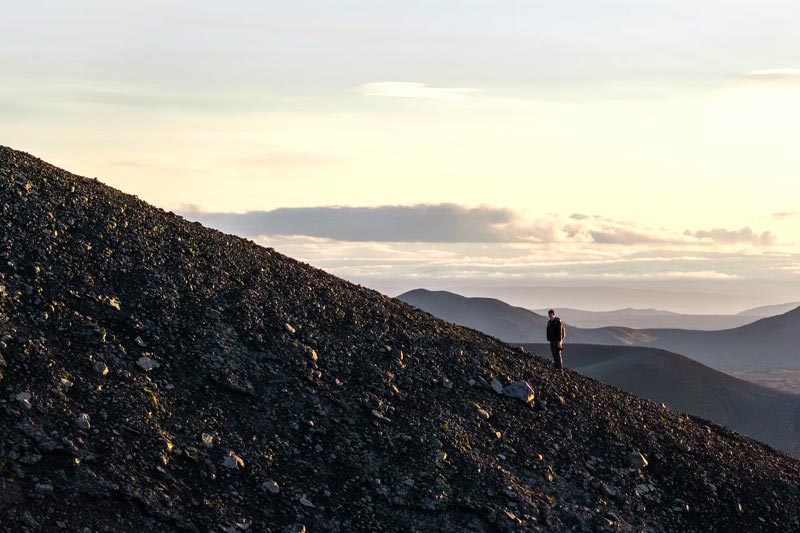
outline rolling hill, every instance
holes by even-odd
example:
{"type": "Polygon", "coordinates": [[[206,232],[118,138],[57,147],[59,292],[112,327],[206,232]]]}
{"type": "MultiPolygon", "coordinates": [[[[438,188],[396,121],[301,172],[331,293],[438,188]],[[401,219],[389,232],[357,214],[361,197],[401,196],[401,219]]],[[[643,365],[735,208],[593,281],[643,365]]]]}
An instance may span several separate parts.
{"type": "MultiPolygon", "coordinates": [[[[502,301],[490,298],[468,297],[445,291],[431,291],[423,289],[416,289],[397,296],[398,299],[448,321],[480,331],[508,342],[523,343],[546,342],[545,329],[547,318],[524,308],[511,306],[502,301]]],[[[600,344],[631,344],[650,340],[631,328],[613,327],[589,329],[570,327],[568,333],[569,342],[600,344]]]]}
{"type": "Polygon", "coordinates": [[[544,362],[478,332],[451,324],[396,300],[352,284],[252,242],[202,227],[92,180],[70,174],[22,152],[0,147],[0,380],[4,392],[0,414],[0,529],[7,532],[100,531],[350,532],[355,531],[620,531],[797,530],[800,526],[800,460],[702,419],[678,413],[570,371],[556,373],[544,362]]]}
{"type": "MultiPolygon", "coordinates": [[[[800,369],[800,307],[790,312],[761,319],[737,328],[713,331],[705,331],[674,329],[648,329],[640,330],[620,327],[588,328],[568,327],[568,343],[647,346],[679,353],[718,370],[731,371],[774,369],[800,369]]],[[[473,328],[511,343],[544,342],[545,317],[521,308],[516,308],[498,300],[483,298],[469,298],[443,291],[429,291],[421,289],[405,293],[398,298],[448,321],[473,328]]]]}
{"type": "Polygon", "coordinates": [[[643,334],[635,344],[657,347],[683,354],[714,368],[725,370],[794,369],[800,368],[800,307],[784,314],[761,319],[747,325],[732,329],[716,331],[696,331],[665,329],[640,330],[643,334]]]}
{"type": "Polygon", "coordinates": [[[800,307],[800,302],[791,302],[782,304],[762,306],[745,310],[738,313],[739,316],[761,318],[765,318],[786,313],[800,307]]]}

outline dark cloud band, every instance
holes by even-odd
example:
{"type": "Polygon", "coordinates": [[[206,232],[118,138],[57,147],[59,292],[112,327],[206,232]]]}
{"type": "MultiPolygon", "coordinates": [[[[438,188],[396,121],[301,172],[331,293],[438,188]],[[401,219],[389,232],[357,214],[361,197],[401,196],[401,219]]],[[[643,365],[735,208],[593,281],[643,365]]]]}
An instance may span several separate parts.
{"type": "Polygon", "coordinates": [[[252,211],[243,213],[206,212],[189,206],[181,211],[185,216],[226,232],[253,238],[266,235],[303,236],[350,242],[420,242],[443,243],[531,243],[576,242],[615,245],[628,245],[747,244],[755,246],[772,246],[777,239],[770,231],[758,233],[748,227],[737,230],[721,229],[675,232],[662,229],[656,230],[639,227],[631,222],[623,222],[593,215],[574,214],[566,221],[556,217],[530,221],[514,210],[484,206],[472,208],[453,204],[420,204],[408,206],[280,208],[268,211],[252,211]]]}

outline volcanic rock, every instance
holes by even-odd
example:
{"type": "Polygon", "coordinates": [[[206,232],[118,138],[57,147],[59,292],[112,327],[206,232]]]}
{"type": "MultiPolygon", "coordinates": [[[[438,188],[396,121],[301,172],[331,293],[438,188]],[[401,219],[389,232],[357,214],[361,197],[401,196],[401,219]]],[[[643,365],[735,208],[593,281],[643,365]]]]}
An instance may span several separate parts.
{"type": "Polygon", "coordinates": [[[477,332],[450,324],[384,295],[347,282],[253,242],[223,234],[154,207],[93,180],[75,176],[21,152],[0,147],[0,282],[6,288],[0,302],[4,397],[0,415],[0,531],[206,531],[232,527],[252,531],[393,531],[597,531],[604,527],[624,531],[800,531],[800,495],[788,488],[800,486],[800,461],[709,422],[666,409],[570,371],[556,373],[547,362],[477,332]],[[528,408],[484,386],[461,386],[493,376],[513,376],[536,391],[537,410],[528,408]],[[646,451],[650,466],[632,472],[628,455],[633,450],[646,451]],[[100,378],[87,361],[87,353],[115,370],[100,378]],[[29,392],[36,408],[21,409],[14,395],[29,392]],[[282,483],[278,494],[264,493],[263,482],[274,479],[282,483]],[[158,370],[142,371],[141,358],[160,363],[158,370]],[[492,415],[488,420],[476,413],[476,404],[492,415]],[[320,354],[314,363],[305,346],[320,354]],[[29,453],[43,459],[19,461],[29,453]],[[324,379],[308,379],[318,369],[324,379]],[[202,434],[213,436],[208,448],[202,434]]]}
{"type": "Polygon", "coordinates": [[[517,399],[525,403],[529,403],[533,401],[535,397],[532,387],[526,381],[517,381],[503,388],[502,393],[506,396],[517,399]]]}

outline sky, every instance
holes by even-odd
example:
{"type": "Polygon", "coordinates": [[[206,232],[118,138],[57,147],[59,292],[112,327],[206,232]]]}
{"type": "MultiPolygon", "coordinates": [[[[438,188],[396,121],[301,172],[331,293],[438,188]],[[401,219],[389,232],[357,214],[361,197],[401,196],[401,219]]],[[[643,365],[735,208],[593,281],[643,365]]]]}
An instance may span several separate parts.
{"type": "Polygon", "coordinates": [[[795,144],[800,132],[800,4],[791,1],[683,0],[511,1],[228,1],[30,1],[4,6],[0,30],[0,144],[24,150],[75,173],[96,178],[165,209],[251,239],[346,278],[392,295],[416,287],[457,289],[468,294],[498,295],[532,307],[558,306],[558,293],[535,288],[587,288],[585,298],[570,303],[593,310],[635,305],[701,312],[734,312],[750,306],[800,300],[800,161],[795,144]]]}

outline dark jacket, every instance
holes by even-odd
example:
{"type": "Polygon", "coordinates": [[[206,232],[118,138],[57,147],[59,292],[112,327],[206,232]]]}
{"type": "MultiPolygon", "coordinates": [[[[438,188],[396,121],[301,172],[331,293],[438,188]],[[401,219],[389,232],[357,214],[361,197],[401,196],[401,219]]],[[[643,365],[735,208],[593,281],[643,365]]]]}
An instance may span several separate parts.
{"type": "Polygon", "coordinates": [[[548,342],[559,342],[565,340],[566,336],[566,331],[564,326],[559,317],[555,317],[549,320],[547,324],[546,333],[548,342]]]}

